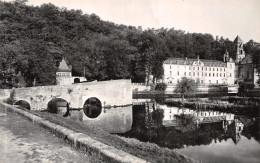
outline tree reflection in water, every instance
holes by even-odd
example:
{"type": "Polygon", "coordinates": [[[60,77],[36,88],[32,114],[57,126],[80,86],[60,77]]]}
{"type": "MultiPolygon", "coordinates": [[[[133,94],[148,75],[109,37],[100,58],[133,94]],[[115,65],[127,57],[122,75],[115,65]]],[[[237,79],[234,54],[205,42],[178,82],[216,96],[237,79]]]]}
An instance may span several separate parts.
{"type": "MultiPolygon", "coordinates": [[[[175,116],[175,121],[177,125],[169,126],[167,127],[163,126],[163,122],[165,114],[164,109],[162,109],[154,103],[147,103],[143,105],[133,105],[133,119],[132,130],[122,135],[128,137],[136,138],[142,141],[147,142],[147,141],[155,143],[163,147],[167,147],[172,149],[179,148],[183,148],[186,146],[204,145],[208,145],[214,142],[228,141],[226,140],[230,138],[234,141],[235,144],[239,142],[241,134],[250,139],[252,137],[256,139],[259,143],[259,119],[255,118],[239,117],[233,116],[233,120],[224,119],[220,119],[216,120],[209,117],[201,121],[201,116],[200,119],[196,117],[199,113],[194,113],[193,115],[187,114],[180,114],[175,116]]],[[[219,118],[220,116],[216,116],[219,118]]]]}

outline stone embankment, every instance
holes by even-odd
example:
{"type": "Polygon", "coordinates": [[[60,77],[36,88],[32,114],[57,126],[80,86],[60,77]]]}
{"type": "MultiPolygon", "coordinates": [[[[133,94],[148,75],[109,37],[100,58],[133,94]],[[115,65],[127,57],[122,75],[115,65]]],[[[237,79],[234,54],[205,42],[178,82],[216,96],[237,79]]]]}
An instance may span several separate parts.
{"type": "Polygon", "coordinates": [[[59,137],[63,139],[66,139],[72,143],[74,147],[75,147],[93,156],[93,157],[97,157],[105,162],[136,162],[140,163],[149,162],[145,160],[144,160],[118,149],[95,140],[84,134],[76,132],[59,125],[57,125],[46,120],[42,118],[22,110],[18,109],[13,106],[0,102],[0,105],[4,106],[4,108],[14,112],[23,116],[27,118],[33,122],[49,130],[59,137]]]}

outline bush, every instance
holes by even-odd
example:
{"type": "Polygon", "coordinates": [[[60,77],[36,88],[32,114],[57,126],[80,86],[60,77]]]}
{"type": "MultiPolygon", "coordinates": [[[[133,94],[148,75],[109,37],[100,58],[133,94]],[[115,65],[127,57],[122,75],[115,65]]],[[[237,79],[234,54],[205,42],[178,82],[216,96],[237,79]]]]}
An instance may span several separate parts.
{"type": "Polygon", "coordinates": [[[165,83],[157,83],[155,87],[155,90],[161,91],[165,91],[167,86],[165,83]]]}

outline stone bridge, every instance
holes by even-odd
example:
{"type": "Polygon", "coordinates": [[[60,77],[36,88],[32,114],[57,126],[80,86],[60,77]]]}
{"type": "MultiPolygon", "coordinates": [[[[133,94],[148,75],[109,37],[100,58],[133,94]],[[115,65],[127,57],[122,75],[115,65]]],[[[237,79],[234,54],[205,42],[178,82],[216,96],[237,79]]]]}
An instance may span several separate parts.
{"type": "Polygon", "coordinates": [[[92,97],[99,99],[103,107],[114,106],[121,106],[128,105],[132,104],[132,89],[131,80],[127,80],[123,79],[124,80],[116,80],[96,82],[90,82],[82,83],[67,85],[63,85],[43,86],[23,88],[13,89],[14,93],[14,99],[16,103],[22,100],[28,102],[30,106],[31,110],[45,110],[48,104],[52,99],[59,98],[66,100],[69,104],[70,108],[83,108],[84,102],[92,97]]]}

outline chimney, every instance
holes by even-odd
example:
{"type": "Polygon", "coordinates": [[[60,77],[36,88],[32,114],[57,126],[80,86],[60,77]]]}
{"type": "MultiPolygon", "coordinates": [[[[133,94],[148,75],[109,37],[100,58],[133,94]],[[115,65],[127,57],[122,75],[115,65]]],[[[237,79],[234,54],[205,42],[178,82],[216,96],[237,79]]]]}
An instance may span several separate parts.
{"type": "Polygon", "coordinates": [[[186,62],[187,61],[187,57],[185,57],[186,62]]]}
{"type": "Polygon", "coordinates": [[[199,55],[197,55],[197,59],[199,62],[199,55]]]}

